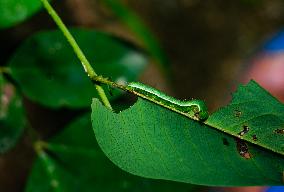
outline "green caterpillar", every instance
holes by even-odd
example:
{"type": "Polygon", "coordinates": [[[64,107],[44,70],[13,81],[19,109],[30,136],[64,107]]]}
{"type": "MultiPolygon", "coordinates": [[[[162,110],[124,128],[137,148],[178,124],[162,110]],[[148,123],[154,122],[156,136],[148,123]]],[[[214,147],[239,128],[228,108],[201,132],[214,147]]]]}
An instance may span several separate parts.
{"type": "Polygon", "coordinates": [[[163,93],[158,90],[144,84],[137,82],[132,82],[127,85],[127,89],[137,95],[141,97],[151,101],[169,109],[184,115],[190,118],[200,121],[205,121],[208,117],[209,115],[208,110],[206,105],[203,101],[199,100],[184,101],[178,100],[163,93]]]}

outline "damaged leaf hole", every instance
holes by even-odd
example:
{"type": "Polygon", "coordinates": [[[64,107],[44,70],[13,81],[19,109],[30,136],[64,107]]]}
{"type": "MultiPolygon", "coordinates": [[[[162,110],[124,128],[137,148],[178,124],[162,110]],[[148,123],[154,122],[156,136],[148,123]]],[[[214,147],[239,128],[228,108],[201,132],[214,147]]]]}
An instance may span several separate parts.
{"type": "Polygon", "coordinates": [[[236,139],[237,146],[237,150],[240,156],[241,156],[246,159],[248,159],[252,158],[252,156],[249,152],[249,150],[247,144],[243,141],[239,139],[236,139]]]}
{"type": "Polygon", "coordinates": [[[257,141],[258,139],[256,135],[253,135],[252,137],[253,141],[257,141]]]}
{"type": "Polygon", "coordinates": [[[250,128],[246,125],[243,125],[243,130],[237,134],[240,136],[244,136],[247,132],[248,134],[249,129],[250,128]]]}
{"type": "Polygon", "coordinates": [[[284,129],[276,129],[274,132],[278,134],[284,134],[284,129]]]}

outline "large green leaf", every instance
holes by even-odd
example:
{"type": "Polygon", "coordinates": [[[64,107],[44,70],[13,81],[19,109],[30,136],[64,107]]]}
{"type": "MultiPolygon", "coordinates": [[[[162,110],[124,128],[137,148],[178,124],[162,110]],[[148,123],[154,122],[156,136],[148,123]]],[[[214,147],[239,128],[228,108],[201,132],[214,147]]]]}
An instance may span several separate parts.
{"type": "Polygon", "coordinates": [[[6,82],[1,74],[0,75],[0,154],[7,152],[10,149],[14,146],[21,135],[24,129],[26,121],[21,99],[17,94],[16,91],[12,85],[6,82]]]}
{"type": "Polygon", "coordinates": [[[168,59],[167,59],[166,55],[160,46],[158,42],[154,36],[148,28],[139,17],[120,0],[102,0],[106,5],[110,7],[114,14],[119,17],[119,19],[129,27],[137,37],[141,40],[144,45],[146,49],[158,63],[162,69],[168,71],[169,63],[168,59]]]}
{"type": "MultiPolygon", "coordinates": [[[[85,73],[81,64],[76,57],[72,49],[63,36],[60,31],[50,31],[36,34],[23,43],[21,47],[16,52],[9,63],[13,77],[18,83],[26,96],[33,100],[50,107],[60,107],[64,106],[71,107],[86,107],[90,105],[92,97],[96,97],[97,93],[93,85],[85,73]]],[[[122,82],[131,81],[137,78],[145,67],[147,60],[142,53],[116,39],[110,35],[92,30],[74,29],[71,31],[80,46],[99,75],[106,75],[114,81],[122,82]]],[[[114,92],[113,97],[109,96],[110,100],[115,98],[122,92],[114,92]]]]}
{"type": "Polygon", "coordinates": [[[32,15],[41,8],[41,2],[38,0],[0,0],[0,29],[3,28],[9,27],[15,25],[20,22],[26,19],[32,15]]]}
{"type": "Polygon", "coordinates": [[[267,148],[267,149],[278,153],[284,155],[284,105],[253,81],[252,81],[246,86],[240,86],[237,92],[233,96],[231,104],[217,111],[208,119],[207,124],[220,130],[260,146],[267,148]]]}
{"type": "Polygon", "coordinates": [[[89,114],[84,116],[74,122],[50,141],[48,148],[48,152],[42,152],[36,161],[33,167],[26,190],[28,192],[47,192],[54,191],[71,192],[104,191],[102,192],[109,191],[130,191],[132,192],[137,191],[150,192],[155,191],[159,192],[175,191],[188,192],[196,188],[191,185],[181,184],[163,181],[150,180],[131,175],[114,166],[105,156],[98,146],[93,133],[89,114]]]}
{"type": "Polygon", "coordinates": [[[284,121],[283,116],[284,110],[283,105],[277,101],[252,81],[247,86],[240,88],[236,94],[232,105],[239,103],[241,114],[234,111],[226,112],[222,109],[215,114],[205,123],[195,121],[145,100],[139,99],[132,107],[117,114],[105,108],[97,99],[93,99],[92,110],[92,116],[93,128],[100,147],[111,160],[122,169],[133,174],[149,178],[172,180],[196,184],[219,186],[277,185],[283,184],[284,159],[283,154],[284,137],[283,133],[284,121]],[[240,119],[239,125],[246,121],[255,122],[248,125],[251,129],[242,136],[237,135],[242,129],[235,134],[236,130],[230,130],[230,123],[233,118],[240,119]],[[259,140],[252,143],[253,136],[250,134],[256,134],[259,140]],[[261,111],[256,102],[265,103],[261,111]],[[261,138],[269,135],[270,141],[261,138]],[[241,104],[246,103],[246,108],[241,104]],[[281,124],[282,132],[279,128],[281,124]],[[274,131],[278,128],[278,133],[274,131]],[[253,133],[249,132],[254,129],[253,133]]]}

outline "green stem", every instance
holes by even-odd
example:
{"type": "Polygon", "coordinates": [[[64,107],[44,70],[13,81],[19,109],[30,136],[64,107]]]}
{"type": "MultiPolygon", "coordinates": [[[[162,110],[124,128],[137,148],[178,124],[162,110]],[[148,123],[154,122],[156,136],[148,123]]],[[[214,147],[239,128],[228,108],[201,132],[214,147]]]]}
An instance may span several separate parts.
{"type": "Polygon", "coordinates": [[[40,140],[36,140],[38,141],[35,141],[33,146],[36,153],[39,154],[43,151],[45,150],[43,149],[46,149],[48,145],[48,143],[45,143],[47,142],[40,140]]]}
{"type": "Polygon", "coordinates": [[[93,156],[98,154],[96,153],[94,153],[94,149],[92,148],[77,147],[65,145],[64,144],[48,143],[47,143],[46,148],[47,149],[50,151],[51,151],[59,153],[66,153],[66,154],[70,153],[80,155],[89,156],[93,156]]]}
{"type": "MultiPolygon", "coordinates": [[[[73,49],[75,53],[81,62],[83,66],[85,71],[89,77],[91,79],[97,76],[96,72],[94,70],[82,51],[76,41],[63,22],[51,5],[49,4],[48,0],[41,0],[44,6],[57,25],[64,35],[73,49]]],[[[95,86],[102,101],[105,106],[111,109],[113,109],[112,108],[108,99],[102,87],[98,85],[95,85],[95,86]]]]}
{"type": "Polygon", "coordinates": [[[40,137],[38,132],[32,127],[30,123],[27,123],[26,128],[27,132],[27,136],[28,135],[31,142],[34,143],[40,140],[40,137]]]}
{"type": "Polygon", "coordinates": [[[95,84],[105,84],[111,87],[117,88],[122,90],[144,98],[142,95],[134,91],[127,86],[116,83],[110,80],[109,79],[102,76],[96,76],[92,78],[92,82],[95,84]]]}
{"type": "Polygon", "coordinates": [[[122,90],[125,91],[130,92],[134,92],[126,87],[128,86],[126,86],[119,84],[116,83],[110,80],[109,79],[102,76],[96,76],[92,78],[91,79],[94,84],[105,84],[110,86],[111,87],[117,88],[122,90]]]}
{"type": "Polygon", "coordinates": [[[50,179],[50,184],[53,189],[53,191],[58,192],[62,192],[59,181],[60,181],[56,171],[56,168],[55,163],[48,155],[44,150],[47,146],[48,145],[46,142],[42,141],[38,141],[34,143],[34,148],[39,158],[43,164],[50,179]]]}
{"type": "Polygon", "coordinates": [[[0,67],[0,74],[3,73],[9,74],[10,72],[10,68],[9,67],[1,66],[0,67]]]}

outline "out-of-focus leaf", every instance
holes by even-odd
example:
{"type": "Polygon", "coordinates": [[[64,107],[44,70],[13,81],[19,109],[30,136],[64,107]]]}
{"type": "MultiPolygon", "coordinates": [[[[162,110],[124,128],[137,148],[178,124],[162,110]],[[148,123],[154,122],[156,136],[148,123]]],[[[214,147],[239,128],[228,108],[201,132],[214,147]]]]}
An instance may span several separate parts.
{"type": "Polygon", "coordinates": [[[124,170],[133,174],[149,178],[172,180],[196,184],[219,186],[277,185],[283,185],[284,158],[283,154],[284,134],[284,106],[253,81],[246,86],[240,88],[235,94],[232,104],[218,111],[204,123],[192,120],[186,117],[150,102],[140,99],[131,107],[118,114],[114,113],[103,106],[97,99],[93,99],[92,110],[92,116],[93,128],[99,144],[106,155],[117,165],[124,170]],[[249,131],[244,130],[243,125],[248,125],[249,131]]]}
{"type": "MultiPolygon", "coordinates": [[[[17,82],[26,96],[35,101],[50,107],[60,107],[64,106],[71,107],[86,107],[90,105],[92,97],[97,97],[97,93],[93,85],[85,73],[81,64],[76,57],[72,49],[63,36],[60,31],[49,31],[39,33],[26,40],[13,56],[9,63],[11,68],[12,76],[17,82]]],[[[120,41],[107,34],[93,30],[73,29],[71,32],[84,52],[98,74],[106,76],[117,82],[123,83],[137,79],[147,64],[147,60],[144,55],[132,47],[125,45],[120,41]]],[[[122,92],[114,91],[112,96],[108,95],[110,99],[115,99],[122,92]]],[[[105,86],[107,93],[108,88],[105,86]]]]}
{"type": "Polygon", "coordinates": [[[24,129],[26,121],[21,99],[17,94],[15,88],[10,84],[6,82],[1,74],[0,75],[0,154],[2,154],[6,152],[14,146],[18,140],[22,133],[24,129]]]}
{"type": "Polygon", "coordinates": [[[168,192],[177,191],[184,192],[195,191],[196,187],[191,185],[175,183],[171,182],[145,179],[131,175],[118,168],[109,161],[98,147],[92,130],[90,116],[84,116],[77,120],[52,139],[49,143],[48,151],[41,154],[34,164],[26,190],[28,192],[49,192],[54,191],[79,192],[99,191],[106,192],[120,191],[143,192],[150,192],[154,191],[159,192],[168,192]]]}
{"type": "Polygon", "coordinates": [[[160,46],[158,42],[147,26],[145,26],[143,22],[134,12],[121,2],[121,0],[101,0],[109,7],[110,7],[114,14],[118,17],[119,17],[122,22],[125,23],[142,42],[147,50],[158,63],[160,66],[164,71],[168,71],[169,66],[169,62],[166,56],[166,55],[160,46]]]}
{"type": "Polygon", "coordinates": [[[0,0],[0,29],[10,27],[17,24],[18,23],[23,21],[32,15],[36,12],[41,8],[41,4],[40,0],[0,0]]]}

